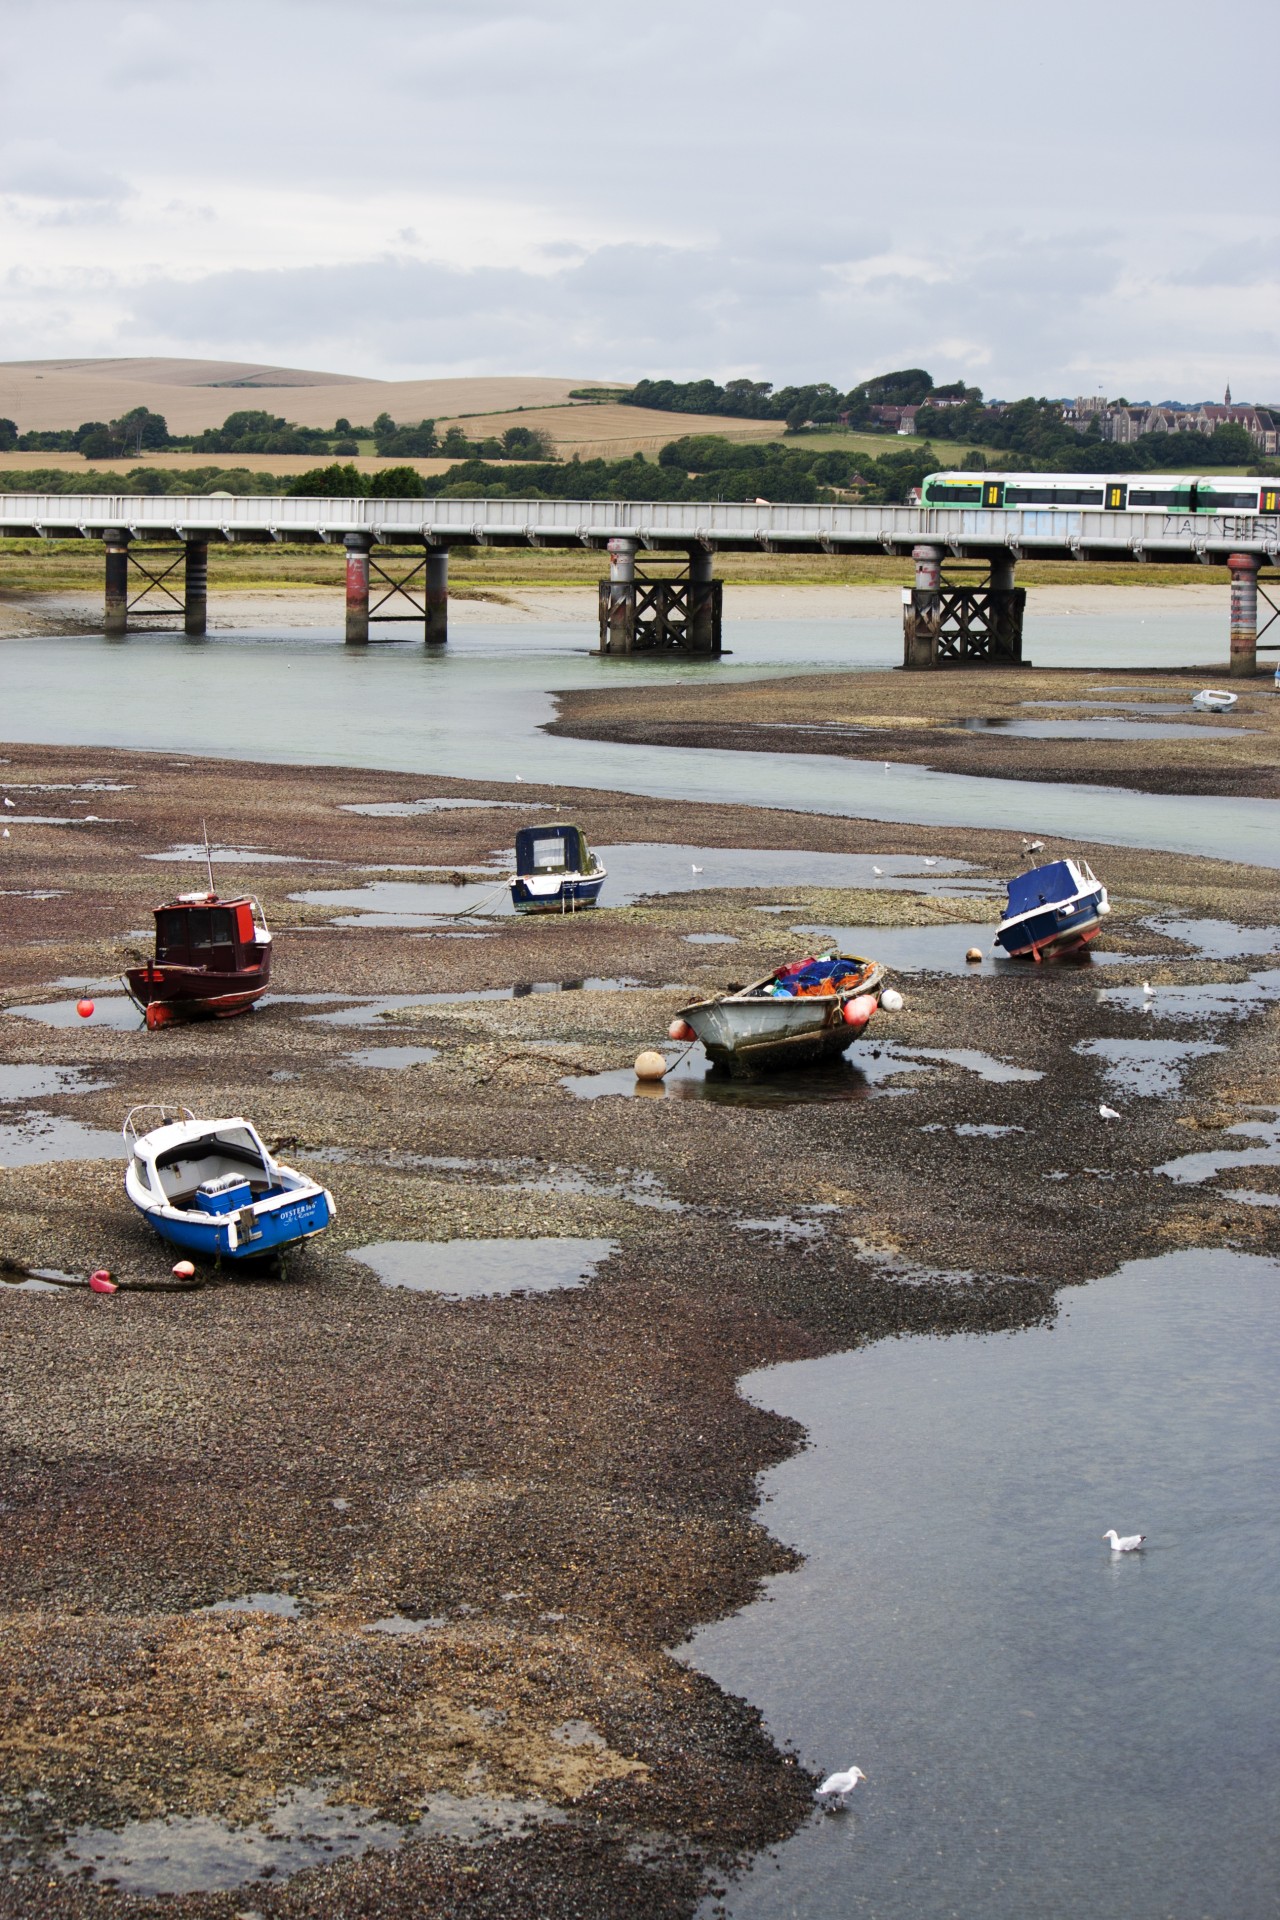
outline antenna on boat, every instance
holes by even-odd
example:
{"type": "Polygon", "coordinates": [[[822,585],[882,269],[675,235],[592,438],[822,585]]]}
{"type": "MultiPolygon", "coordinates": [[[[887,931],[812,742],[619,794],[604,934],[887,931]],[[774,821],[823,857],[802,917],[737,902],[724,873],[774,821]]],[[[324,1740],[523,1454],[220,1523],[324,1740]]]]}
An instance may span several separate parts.
{"type": "Polygon", "coordinates": [[[216,893],[212,866],[211,852],[207,830],[207,822],[202,818],[202,829],[208,879],[208,890],[211,897],[216,893]]]}

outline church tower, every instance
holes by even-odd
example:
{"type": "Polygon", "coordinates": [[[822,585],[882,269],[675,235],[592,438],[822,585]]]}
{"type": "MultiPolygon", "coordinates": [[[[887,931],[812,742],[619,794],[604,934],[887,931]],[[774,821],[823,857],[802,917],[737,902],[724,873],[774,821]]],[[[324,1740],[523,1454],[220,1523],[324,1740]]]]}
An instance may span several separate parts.
{"type": "Polygon", "coordinates": [[[1225,390],[1224,404],[1229,407],[1232,403],[1230,387],[1228,383],[1225,390]]]}

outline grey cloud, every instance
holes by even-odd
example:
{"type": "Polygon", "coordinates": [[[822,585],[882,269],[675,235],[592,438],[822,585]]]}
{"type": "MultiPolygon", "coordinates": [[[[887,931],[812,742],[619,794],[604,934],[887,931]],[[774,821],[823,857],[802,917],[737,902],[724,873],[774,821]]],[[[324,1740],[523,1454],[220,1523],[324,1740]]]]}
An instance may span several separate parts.
{"type": "Polygon", "coordinates": [[[1193,287],[1250,287],[1276,283],[1280,278],[1280,237],[1273,233],[1215,249],[1193,265],[1170,273],[1168,277],[1172,284],[1193,287]]]}

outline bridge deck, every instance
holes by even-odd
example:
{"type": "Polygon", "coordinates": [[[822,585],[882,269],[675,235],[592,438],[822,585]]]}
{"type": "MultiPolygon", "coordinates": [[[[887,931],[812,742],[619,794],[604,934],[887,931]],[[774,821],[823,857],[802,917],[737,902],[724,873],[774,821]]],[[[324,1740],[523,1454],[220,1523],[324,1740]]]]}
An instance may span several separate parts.
{"type": "Polygon", "coordinates": [[[630,537],[652,550],[875,552],[906,555],[918,544],[935,544],[958,556],[1072,557],[1102,561],[1224,562],[1230,552],[1251,552],[1274,565],[1280,544],[1280,517],[1249,515],[1177,515],[1091,511],[999,511],[824,505],[490,499],[312,499],[288,496],[9,495],[0,495],[0,536],[99,539],[108,529],[125,529],[138,538],[259,542],[340,541],[346,533],[370,533],[378,543],[449,546],[479,544],[602,547],[613,538],[630,537]]]}

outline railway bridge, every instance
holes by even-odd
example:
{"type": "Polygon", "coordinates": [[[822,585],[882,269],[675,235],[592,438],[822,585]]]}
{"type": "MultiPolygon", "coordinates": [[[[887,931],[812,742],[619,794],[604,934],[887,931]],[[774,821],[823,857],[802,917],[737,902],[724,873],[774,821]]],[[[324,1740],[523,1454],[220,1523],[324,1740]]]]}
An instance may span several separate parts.
{"type": "MultiPolygon", "coordinates": [[[[201,634],[207,621],[207,564],[209,543],[341,543],[346,555],[346,640],[367,643],[372,623],[419,623],[428,645],[447,642],[449,550],[477,545],[607,549],[610,576],[599,584],[600,648],[606,653],[721,652],[722,583],[713,576],[717,552],[872,553],[911,557],[916,584],[903,590],[905,667],[1019,663],[1026,593],[1014,584],[1020,559],[1227,566],[1230,573],[1230,672],[1245,676],[1257,671],[1259,573],[1274,581],[1280,549],[1280,515],[884,506],[493,499],[307,498],[290,496],[0,495],[0,536],[100,542],[104,555],[106,632],[121,636],[136,622],[181,617],[186,633],[201,634]]],[[[1265,633],[1278,615],[1264,587],[1265,633]]]]}

